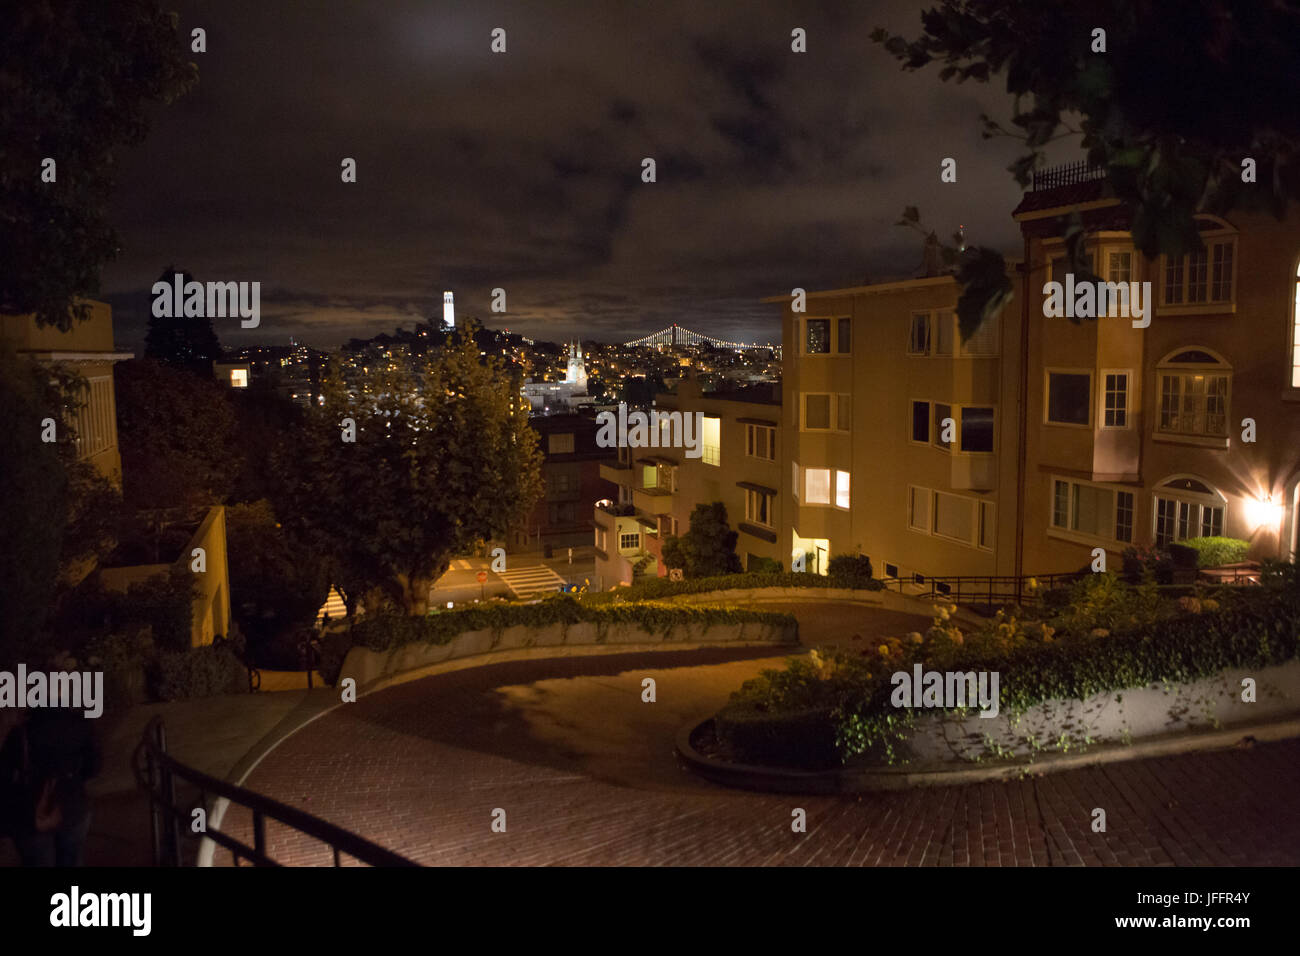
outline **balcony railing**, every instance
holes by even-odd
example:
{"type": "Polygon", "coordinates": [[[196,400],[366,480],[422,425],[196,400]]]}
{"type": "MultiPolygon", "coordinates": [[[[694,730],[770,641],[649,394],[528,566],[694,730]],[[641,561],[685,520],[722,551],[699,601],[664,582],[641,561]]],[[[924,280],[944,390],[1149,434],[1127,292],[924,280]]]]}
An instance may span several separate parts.
{"type": "Polygon", "coordinates": [[[1104,178],[1106,174],[1105,167],[1091,166],[1085,159],[1075,162],[1033,171],[1031,191],[1038,191],[1073,185],[1104,178]]]}
{"type": "Polygon", "coordinates": [[[629,517],[636,514],[636,509],[633,503],[612,504],[598,504],[596,509],[616,517],[629,517]]]}

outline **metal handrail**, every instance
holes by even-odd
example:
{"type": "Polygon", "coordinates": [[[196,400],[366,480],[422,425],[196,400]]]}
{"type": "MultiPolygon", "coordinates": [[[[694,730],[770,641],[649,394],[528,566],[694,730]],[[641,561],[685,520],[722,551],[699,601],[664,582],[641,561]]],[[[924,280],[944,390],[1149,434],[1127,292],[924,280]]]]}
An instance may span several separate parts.
{"type": "Polygon", "coordinates": [[[175,786],[177,778],[198,786],[202,798],[212,794],[249,808],[253,813],[254,846],[250,846],[230,835],[214,829],[206,829],[203,835],[231,851],[236,866],[243,857],[258,866],[282,866],[266,854],[265,818],[270,817],[331,847],[335,867],[341,865],[341,853],[373,866],[415,867],[419,864],[343,828],[273,799],[211,776],[182,763],[167,753],[165,731],[161,716],[155,716],[149,722],[132,757],[132,767],[138,785],[149,796],[155,865],[181,866],[181,821],[190,811],[176,806],[175,786]]]}

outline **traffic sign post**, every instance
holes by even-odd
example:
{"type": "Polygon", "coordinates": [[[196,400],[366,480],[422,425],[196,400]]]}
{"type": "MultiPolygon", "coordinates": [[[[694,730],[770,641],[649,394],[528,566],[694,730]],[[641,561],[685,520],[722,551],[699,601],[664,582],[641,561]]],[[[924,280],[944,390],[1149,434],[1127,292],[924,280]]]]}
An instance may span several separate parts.
{"type": "Polygon", "coordinates": [[[485,583],[487,579],[487,571],[480,570],[477,574],[477,579],[481,587],[481,600],[485,600],[485,583]]]}

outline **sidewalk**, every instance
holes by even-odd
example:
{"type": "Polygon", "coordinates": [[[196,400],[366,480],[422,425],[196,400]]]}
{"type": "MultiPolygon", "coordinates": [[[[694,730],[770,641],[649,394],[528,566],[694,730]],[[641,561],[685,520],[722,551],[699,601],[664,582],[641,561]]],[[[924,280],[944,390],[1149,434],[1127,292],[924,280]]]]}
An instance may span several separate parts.
{"type": "MultiPolygon", "coordinates": [[[[266,743],[279,739],[284,727],[295,727],[338,700],[333,689],[299,690],[233,695],[132,707],[112,724],[99,727],[104,754],[103,771],[90,785],[94,817],[86,849],[87,866],[151,866],[150,820],[147,800],[136,787],[130,760],[147,724],[156,715],[163,716],[169,753],[198,770],[221,779],[231,779],[234,774],[244,772],[266,743]]],[[[0,866],[18,866],[18,857],[10,840],[0,840],[0,866]]]]}

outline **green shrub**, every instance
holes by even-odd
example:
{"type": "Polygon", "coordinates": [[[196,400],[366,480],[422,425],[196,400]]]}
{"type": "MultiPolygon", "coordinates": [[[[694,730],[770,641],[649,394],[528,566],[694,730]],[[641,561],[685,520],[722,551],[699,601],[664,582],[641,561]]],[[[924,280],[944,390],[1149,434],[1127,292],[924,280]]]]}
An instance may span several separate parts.
{"type": "Polygon", "coordinates": [[[833,555],[828,562],[828,577],[837,583],[839,587],[868,588],[874,579],[872,565],[869,556],[858,554],[833,555]]]}
{"type": "Polygon", "coordinates": [[[155,575],[144,581],[130,585],[125,594],[113,595],[111,599],[113,619],[120,625],[147,624],[151,629],[155,645],[160,648],[175,651],[184,651],[191,646],[193,607],[197,586],[194,574],[189,571],[187,566],[175,565],[166,572],[155,575]]]}
{"type": "Polygon", "coordinates": [[[1179,543],[1185,546],[1194,549],[1198,552],[1198,568],[1211,568],[1245,561],[1249,543],[1245,540],[1220,536],[1211,536],[1188,539],[1179,543]]]}
{"type": "Polygon", "coordinates": [[[768,719],[765,730],[741,731],[727,738],[741,762],[761,762],[782,749],[767,738],[786,713],[796,718],[795,738],[805,741],[814,711],[835,724],[837,760],[882,753],[891,762],[914,714],[891,707],[889,674],[921,663],[931,670],[999,671],[1001,711],[1012,716],[1047,700],[1082,700],[1096,694],[1164,682],[1186,683],[1234,669],[1272,666],[1295,659],[1300,653],[1300,589],[1294,564],[1265,564],[1259,587],[1220,587],[1185,605],[1159,600],[1153,581],[1132,589],[1110,575],[1098,575],[1074,585],[1068,607],[1047,619],[1024,618],[1022,610],[1002,611],[975,634],[964,635],[943,607],[937,610],[934,627],[905,641],[892,637],[854,655],[841,652],[826,662],[792,664],[785,672],[769,672],[743,686],[719,715],[723,722],[768,719]]]}
{"type": "MultiPolygon", "coordinates": [[[[665,578],[649,578],[640,580],[628,587],[588,594],[584,598],[584,603],[591,605],[666,598],[686,594],[695,594],[737,589],[784,588],[846,588],[855,586],[819,574],[792,572],[776,573],[742,573],[676,581],[665,578]]],[[[873,578],[855,589],[878,591],[884,588],[883,582],[873,578]]]]}
{"type": "Polygon", "coordinates": [[[90,639],[81,655],[87,668],[103,671],[105,683],[104,700],[115,706],[129,706],[145,702],[148,698],[147,664],[154,655],[154,644],[145,627],[128,632],[103,635],[90,639]]]}
{"type": "Polygon", "coordinates": [[[715,734],[720,745],[742,762],[807,770],[825,769],[839,765],[840,759],[836,739],[837,723],[825,709],[772,713],[759,711],[747,706],[729,705],[715,716],[715,734]]]}
{"type": "Polygon", "coordinates": [[[779,574],[783,572],[783,563],[775,559],[763,556],[751,555],[746,570],[747,574],[779,574]]]}
{"type": "Polygon", "coordinates": [[[148,673],[151,693],[157,700],[168,701],[242,692],[247,690],[247,670],[229,645],[224,643],[196,647],[182,652],[162,650],[150,662],[148,673]]]}

